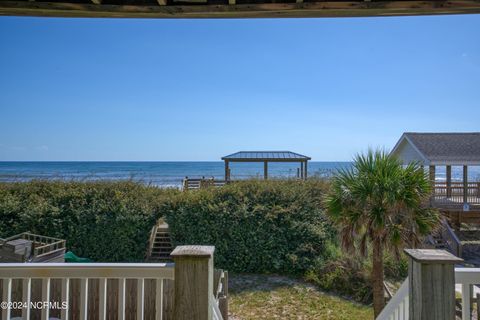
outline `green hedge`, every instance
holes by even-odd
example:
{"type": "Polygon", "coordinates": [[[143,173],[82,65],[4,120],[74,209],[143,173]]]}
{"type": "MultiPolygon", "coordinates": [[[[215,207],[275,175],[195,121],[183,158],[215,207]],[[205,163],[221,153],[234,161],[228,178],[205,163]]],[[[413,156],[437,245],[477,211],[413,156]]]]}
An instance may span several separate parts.
{"type": "Polygon", "coordinates": [[[277,272],[295,274],[303,273],[323,257],[326,244],[335,238],[335,232],[326,218],[321,205],[322,197],[328,186],[324,181],[314,179],[307,182],[295,181],[251,181],[237,182],[221,188],[200,190],[183,193],[176,197],[165,212],[175,244],[195,244],[216,245],[215,262],[217,266],[233,271],[248,272],[277,272]]]}
{"type": "MultiPolygon", "coordinates": [[[[338,244],[336,231],[327,218],[322,207],[322,198],[328,188],[328,182],[312,179],[306,182],[298,181],[247,181],[234,183],[221,188],[214,188],[185,192],[169,189],[162,189],[133,182],[50,182],[40,181],[12,183],[0,183],[0,238],[26,231],[66,239],[68,248],[77,254],[98,261],[120,262],[143,261],[151,228],[160,217],[167,220],[175,244],[202,244],[216,246],[215,266],[238,272],[275,273],[303,275],[327,290],[350,296],[359,301],[371,301],[371,289],[369,275],[369,262],[358,257],[343,254],[338,244]]],[[[385,264],[387,277],[402,278],[406,272],[406,264],[387,257],[385,264]]]]}
{"type": "Polygon", "coordinates": [[[132,182],[91,182],[32,181],[32,182],[0,183],[0,237],[5,237],[22,232],[28,231],[43,235],[66,239],[68,248],[78,255],[88,257],[96,261],[143,261],[151,227],[161,214],[161,208],[167,198],[174,196],[178,191],[160,189],[132,182]]]}

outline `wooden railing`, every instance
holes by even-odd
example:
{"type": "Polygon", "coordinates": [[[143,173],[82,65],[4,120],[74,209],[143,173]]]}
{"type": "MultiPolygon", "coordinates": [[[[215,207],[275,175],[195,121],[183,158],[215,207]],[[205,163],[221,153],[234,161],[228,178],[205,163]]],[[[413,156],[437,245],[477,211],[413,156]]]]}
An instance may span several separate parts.
{"type": "Polygon", "coordinates": [[[454,255],[458,257],[462,257],[463,249],[461,241],[459,239],[455,233],[455,232],[450,226],[447,220],[443,219],[441,223],[441,235],[450,252],[454,254],[454,255]]]}
{"type": "Polygon", "coordinates": [[[66,249],[66,241],[61,239],[38,235],[27,232],[19,234],[0,240],[0,247],[4,248],[3,252],[0,255],[14,261],[21,262],[28,262],[32,261],[37,262],[57,262],[64,261],[63,256],[66,249]],[[27,240],[31,243],[28,247],[24,246],[24,252],[18,252],[14,246],[9,249],[7,247],[9,244],[21,239],[27,240]]]}
{"type": "Polygon", "coordinates": [[[408,293],[409,289],[408,284],[408,277],[402,284],[398,290],[385,307],[377,318],[377,320],[406,320],[410,318],[408,318],[409,310],[409,298],[408,293]]]}
{"type": "Polygon", "coordinates": [[[465,187],[464,182],[452,182],[448,185],[447,182],[434,182],[433,193],[431,200],[432,205],[438,207],[452,208],[456,208],[463,207],[464,202],[474,206],[480,206],[480,182],[468,182],[465,187]]]}
{"type": "Polygon", "coordinates": [[[182,184],[182,187],[184,191],[190,190],[194,190],[203,188],[212,187],[219,187],[223,186],[228,183],[227,181],[223,180],[217,180],[212,177],[210,178],[204,178],[206,177],[198,178],[193,178],[185,177],[182,184]]]}
{"type": "Polygon", "coordinates": [[[472,292],[473,286],[480,284],[480,268],[465,268],[461,267],[453,268],[453,264],[461,262],[461,259],[455,257],[442,250],[406,250],[419,252],[410,256],[409,276],[403,283],[399,289],[375,320],[405,320],[412,319],[416,320],[429,319],[455,319],[456,307],[455,308],[456,295],[455,290],[457,284],[461,286],[461,298],[462,320],[472,320],[472,292]]]}
{"type": "Polygon", "coordinates": [[[214,275],[214,305],[213,303],[214,309],[214,313],[216,314],[215,319],[228,319],[228,272],[221,269],[216,269],[214,275]]]}
{"type": "MultiPolygon", "coordinates": [[[[163,280],[174,278],[174,269],[172,265],[163,264],[125,263],[21,263],[7,264],[0,264],[0,276],[3,280],[2,301],[9,303],[21,310],[21,319],[29,319],[33,310],[40,309],[41,319],[49,319],[51,311],[60,311],[60,319],[79,319],[86,320],[94,317],[91,312],[89,294],[93,294],[98,298],[95,302],[98,319],[106,319],[107,314],[112,314],[113,310],[107,306],[109,288],[108,284],[113,280],[117,281],[118,295],[117,309],[115,312],[119,319],[125,319],[126,311],[126,303],[129,298],[126,294],[127,279],[135,279],[137,288],[136,297],[136,311],[137,319],[143,319],[144,315],[145,296],[144,292],[145,286],[145,279],[152,279],[156,280],[155,303],[155,319],[162,319],[163,303],[163,280]],[[40,279],[41,295],[40,300],[34,300],[32,294],[32,279],[40,279]],[[52,302],[52,283],[53,279],[61,281],[60,288],[60,295],[52,302]],[[16,292],[11,290],[14,279],[21,282],[21,296],[16,292]],[[89,288],[91,283],[97,279],[98,292],[93,292],[89,288]],[[78,313],[69,315],[73,303],[79,304],[78,313]],[[72,282],[77,279],[80,283],[75,290],[72,282]],[[45,307],[41,304],[47,302],[54,303],[49,307],[45,307]],[[70,297],[79,297],[79,301],[69,301],[70,297]],[[25,303],[24,307],[13,304],[18,302],[25,303]],[[16,299],[12,299],[15,295],[16,299]]],[[[9,320],[11,316],[10,308],[2,309],[2,319],[9,320]]],[[[57,317],[59,312],[55,312],[57,317]]]]}
{"type": "Polygon", "coordinates": [[[8,307],[1,310],[1,320],[9,320],[14,316],[27,320],[36,318],[44,320],[54,317],[64,320],[79,320],[116,318],[123,320],[127,318],[164,320],[171,319],[208,320],[213,319],[226,320],[228,316],[228,306],[222,310],[222,298],[227,296],[226,272],[222,271],[216,272],[218,279],[214,284],[213,255],[214,247],[194,246],[179,246],[172,253],[175,263],[8,263],[0,264],[1,299],[8,307]]]}

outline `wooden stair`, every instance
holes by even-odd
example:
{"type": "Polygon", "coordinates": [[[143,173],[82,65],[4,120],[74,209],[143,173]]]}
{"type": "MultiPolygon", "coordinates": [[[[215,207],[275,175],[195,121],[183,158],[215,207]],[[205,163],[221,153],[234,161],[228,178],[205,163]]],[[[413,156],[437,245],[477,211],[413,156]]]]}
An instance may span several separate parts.
{"type": "Polygon", "coordinates": [[[172,260],[170,254],[173,250],[171,239],[167,223],[160,223],[152,228],[146,260],[150,262],[171,262],[172,260]]]}
{"type": "Polygon", "coordinates": [[[440,233],[436,233],[432,235],[432,243],[435,249],[441,249],[445,250],[450,251],[445,241],[440,233]]]}

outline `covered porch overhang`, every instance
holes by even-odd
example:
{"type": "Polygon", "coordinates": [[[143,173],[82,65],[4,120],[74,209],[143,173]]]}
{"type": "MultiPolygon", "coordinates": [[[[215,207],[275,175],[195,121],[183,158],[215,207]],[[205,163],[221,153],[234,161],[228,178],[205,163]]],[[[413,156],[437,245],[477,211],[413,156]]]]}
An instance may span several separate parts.
{"type": "Polygon", "coordinates": [[[28,0],[6,1],[1,0],[0,5],[0,15],[57,17],[126,18],[265,18],[350,17],[435,15],[456,14],[471,14],[480,13],[480,2],[475,0],[454,0],[448,1],[438,0],[416,1],[387,1],[383,0],[373,1],[335,1],[281,0],[277,1],[261,0],[132,0],[128,1],[120,0],[64,0],[56,1],[52,0],[42,1],[28,0]]]}

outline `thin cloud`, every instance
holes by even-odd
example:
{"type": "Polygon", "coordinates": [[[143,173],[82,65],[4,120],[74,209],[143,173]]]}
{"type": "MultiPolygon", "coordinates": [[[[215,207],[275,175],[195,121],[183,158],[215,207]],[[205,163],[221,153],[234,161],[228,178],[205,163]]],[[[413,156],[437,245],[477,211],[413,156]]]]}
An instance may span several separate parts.
{"type": "Polygon", "coordinates": [[[41,151],[48,151],[49,149],[50,148],[46,145],[40,145],[42,146],[38,146],[37,145],[36,150],[41,151]]]}

